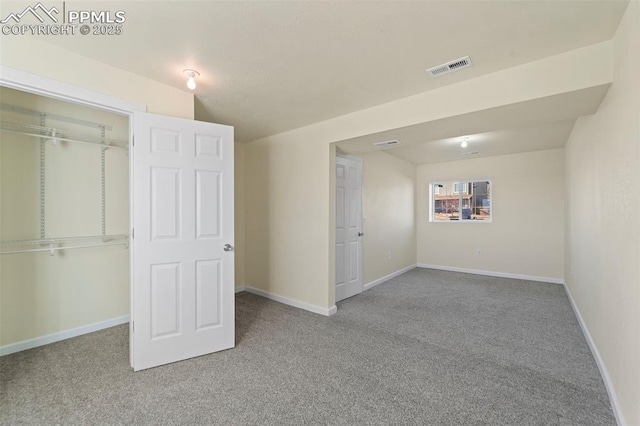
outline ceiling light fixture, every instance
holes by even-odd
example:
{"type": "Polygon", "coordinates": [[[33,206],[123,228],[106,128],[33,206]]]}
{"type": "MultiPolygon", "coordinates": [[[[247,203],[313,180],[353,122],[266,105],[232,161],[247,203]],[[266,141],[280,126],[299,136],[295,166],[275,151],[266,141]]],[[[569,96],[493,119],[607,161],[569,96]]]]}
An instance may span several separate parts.
{"type": "Polygon", "coordinates": [[[468,138],[464,138],[462,141],[461,145],[459,145],[463,148],[466,148],[468,145],[468,138]]]}
{"type": "Polygon", "coordinates": [[[201,74],[197,71],[192,69],[185,69],[184,68],[183,73],[189,76],[188,80],[187,81],[187,87],[193,91],[196,87],[195,77],[200,75],[201,74]]]}

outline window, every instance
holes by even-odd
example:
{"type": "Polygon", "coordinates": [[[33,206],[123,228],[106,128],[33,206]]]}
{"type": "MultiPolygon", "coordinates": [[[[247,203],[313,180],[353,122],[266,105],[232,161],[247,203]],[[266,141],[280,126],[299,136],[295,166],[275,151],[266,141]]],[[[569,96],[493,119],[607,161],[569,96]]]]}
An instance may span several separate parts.
{"type": "Polygon", "coordinates": [[[454,193],[458,193],[460,192],[460,188],[462,185],[462,191],[463,193],[467,193],[467,183],[454,183],[453,186],[454,187],[453,191],[454,193]]]}
{"type": "Polygon", "coordinates": [[[430,202],[431,209],[430,214],[430,221],[434,222],[469,221],[479,222],[478,221],[490,222],[492,218],[491,213],[491,181],[478,181],[438,182],[429,184],[431,197],[430,202]]]}

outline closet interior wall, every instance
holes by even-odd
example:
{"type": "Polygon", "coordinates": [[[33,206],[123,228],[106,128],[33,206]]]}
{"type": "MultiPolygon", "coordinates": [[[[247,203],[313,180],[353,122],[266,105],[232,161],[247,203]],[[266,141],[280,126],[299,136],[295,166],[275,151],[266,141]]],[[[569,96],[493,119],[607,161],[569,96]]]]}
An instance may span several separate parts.
{"type": "Polygon", "coordinates": [[[89,325],[116,319],[124,321],[129,314],[129,254],[126,237],[129,233],[129,158],[126,144],[129,139],[129,117],[6,88],[0,88],[0,119],[3,129],[0,133],[0,242],[0,344],[0,348],[89,325]],[[104,149],[104,162],[100,142],[103,137],[124,141],[124,149],[104,149]],[[38,126],[66,131],[70,134],[57,139],[36,137],[43,131],[38,126]],[[41,244],[42,239],[64,238],[68,240],[52,244],[41,244]],[[50,251],[45,249],[52,247],[74,247],[86,245],[91,247],[50,251]],[[96,142],[87,144],[65,141],[65,138],[96,142]],[[119,239],[100,238],[103,235],[122,235],[119,239]],[[26,240],[37,240],[27,244],[14,242],[26,240]],[[43,114],[28,114],[24,110],[36,111],[43,114]],[[99,123],[105,127],[91,126],[86,123],[99,123]],[[44,156],[44,167],[40,167],[42,152],[44,156]],[[29,251],[22,253],[6,254],[12,251],[29,251]],[[32,125],[35,131],[23,131],[32,125]]]}

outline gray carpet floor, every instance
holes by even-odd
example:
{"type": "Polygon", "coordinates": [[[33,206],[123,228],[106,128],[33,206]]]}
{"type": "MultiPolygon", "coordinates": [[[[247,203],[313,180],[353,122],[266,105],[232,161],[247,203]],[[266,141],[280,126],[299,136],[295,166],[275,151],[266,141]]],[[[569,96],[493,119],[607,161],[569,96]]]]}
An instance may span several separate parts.
{"type": "Polygon", "coordinates": [[[120,326],[0,358],[0,424],[358,424],[509,425],[614,425],[615,421],[602,380],[562,286],[417,268],[339,304],[337,315],[327,318],[245,293],[236,295],[236,349],[135,373],[128,366],[128,327],[120,326]]]}

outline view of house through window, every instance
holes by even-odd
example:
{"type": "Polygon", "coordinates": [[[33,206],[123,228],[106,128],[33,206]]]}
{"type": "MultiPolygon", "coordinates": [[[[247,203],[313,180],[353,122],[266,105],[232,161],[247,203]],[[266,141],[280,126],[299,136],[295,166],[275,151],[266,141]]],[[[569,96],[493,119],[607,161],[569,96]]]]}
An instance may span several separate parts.
{"type": "Polygon", "coordinates": [[[431,190],[431,210],[430,221],[491,221],[491,183],[488,181],[464,181],[462,182],[438,182],[430,184],[431,190]]]}

